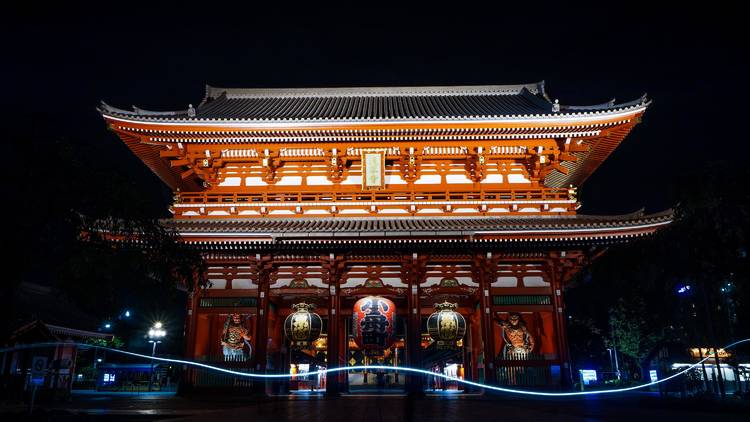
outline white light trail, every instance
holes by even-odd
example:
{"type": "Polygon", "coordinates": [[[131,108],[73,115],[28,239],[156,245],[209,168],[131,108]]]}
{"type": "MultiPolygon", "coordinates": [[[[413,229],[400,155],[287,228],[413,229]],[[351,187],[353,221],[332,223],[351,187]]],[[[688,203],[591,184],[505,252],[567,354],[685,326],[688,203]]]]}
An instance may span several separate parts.
{"type": "MultiPolygon", "coordinates": [[[[651,382],[635,386],[604,390],[572,392],[545,392],[513,389],[479,383],[458,378],[417,368],[376,365],[363,365],[332,368],[309,372],[305,374],[309,376],[337,372],[353,370],[378,370],[408,372],[437,377],[488,390],[512,394],[549,397],[563,397],[610,394],[626,392],[640,389],[659,384],[675,378],[702,364],[702,363],[714,356],[710,355],[701,360],[668,377],[651,382]]],[[[38,343],[1,349],[2,353],[18,350],[56,346],[61,345],[68,346],[75,345],[82,348],[89,348],[100,349],[148,360],[152,359],[157,361],[178,364],[188,365],[242,377],[261,379],[277,379],[292,378],[292,374],[267,374],[242,372],[214,366],[194,361],[157,357],[112,348],[80,343],[53,342],[51,343],[38,343]]],[[[750,337],[727,345],[722,349],[728,349],[743,343],[750,342],[750,337]]]]}

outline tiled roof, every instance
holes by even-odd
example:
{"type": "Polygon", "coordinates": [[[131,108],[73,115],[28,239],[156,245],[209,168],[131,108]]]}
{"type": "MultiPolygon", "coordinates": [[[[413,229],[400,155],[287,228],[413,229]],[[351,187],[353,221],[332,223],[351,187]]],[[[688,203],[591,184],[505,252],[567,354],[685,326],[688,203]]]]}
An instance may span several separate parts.
{"type": "Polygon", "coordinates": [[[673,214],[671,209],[660,213],[645,215],[641,212],[617,216],[597,216],[585,215],[550,217],[411,217],[370,219],[366,218],[281,218],[220,220],[206,219],[165,220],[164,224],[177,230],[185,236],[215,235],[266,234],[277,238],[292,237],[352,237],[377,235],[382,236],[416,236],[428,234],[465,235],[475,235],[484,232],[540,232],[574,232],[583,230],[618,229],[663,223],[667,223],[672,220],[673,214]]]}
{"type": "Polygon", "coordinates": [[[77,329],[54,325],[45,323],[38,318],[20,327],[13,332],[11,336],[12,341],[21,337],[26,333],[36,330],[51,341],[64,341],[68,339],[76,340],[95,339],[101,339],[110,341],[114,336],[110,334],[77,329]]]}
{"type": "Polygon", "coordinates": [[[511,95],[489,93],[479,94],[421,95],[406,95],[350,96],[328,97],[323,96],[295,97],[290,96],[231,98],[224,94],[201,105],[197,110],[196,117],[209,119],[222,118],[235,119],[242,118],[292,120],[297,119],[410,119],[419,118],[546,114],[551,112],[552,104],[524,89],[517,94],[511,95]]]}
{"type": "Polygon", "coordinates": [[[101,333],[59,326],[49,324],[45,324],[50,331],[50,332],[63,338],[69,337],[74,338],[82,339],[89,338],[98,338],[102,339],[111,340],[113,336],[112,334],[101,333]]]}
{"type": "Polygon", "coordinates": [[[559,106],[559,110],[555,111],[556,104],[551,102],[544,91],[544,83],[512,85],[423,87],[309,88],[287,89],[242,89],[207,87],[204,99],[197,107],[185,110],[152,112],[135,107],[130,111],[115,108],[103,103],[100,110],[103,114],[150,121],[192,121],[239,120],[262,121],[327,120],[383,120],[485,118],[581,114],[617,110],[643,104],[645,99],[617,105],[612,102],[590,106],[559,106]]]}

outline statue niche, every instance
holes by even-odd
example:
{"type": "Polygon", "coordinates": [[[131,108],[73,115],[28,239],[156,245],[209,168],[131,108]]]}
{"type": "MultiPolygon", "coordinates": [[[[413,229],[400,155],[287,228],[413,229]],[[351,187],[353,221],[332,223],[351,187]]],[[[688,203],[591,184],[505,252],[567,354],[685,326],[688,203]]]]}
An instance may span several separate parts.
{"type": "Polygon", "coordinates": [[[532,353],[536,344],[533,336],[528,330],[521,314],[516,312],[511,312],[505,320],[498,317],[497,320],[501,328],[503,343],[502,356],[504,359],[515,358],[532,353]]]}

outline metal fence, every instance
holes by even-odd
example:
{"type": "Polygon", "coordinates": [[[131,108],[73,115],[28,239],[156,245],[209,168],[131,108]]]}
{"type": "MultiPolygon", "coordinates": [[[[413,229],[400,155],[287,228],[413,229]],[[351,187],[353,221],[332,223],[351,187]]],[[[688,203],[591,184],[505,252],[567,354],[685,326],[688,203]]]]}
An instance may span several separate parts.
{"type": "Polygon", "coordinates": [[[549,366],[502,366],[497,368],[497,384],[504,386],[548,386],[552,385],[551,371],[549,366]]]}
{"type": "MultiPolygon", "coordinates": [[[[254,383],[252,378],[225,373],[210,369],[190,366],[183,368],[182,380],[185,385],[194,388],[230,388],[244,390],[252,390],[254,383]]],[[[253,363],[242,356],[212,356],[203,362],[214,366],[242,373],[250,373],[254,372],[253,363]]]]}

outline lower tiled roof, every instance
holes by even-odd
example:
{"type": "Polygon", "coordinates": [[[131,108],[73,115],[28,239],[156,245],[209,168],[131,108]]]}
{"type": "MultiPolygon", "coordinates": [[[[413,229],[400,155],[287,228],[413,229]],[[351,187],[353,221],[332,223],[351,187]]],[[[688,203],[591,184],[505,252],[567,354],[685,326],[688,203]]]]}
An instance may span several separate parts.
{"type": "Polygon", "coordinates": [[[673,218],[672,209],[661,212],[647,215],[640,211],[630,214],[614,216],[597,216],[593,215],[521,217],[453,217],[350,218],[258,218],[236,219],[186,219],[164,220],[164,225],[175,229],[185,236],[213,235],[219,237],[223,234],[231,236],[246,234],[250,235],[265,234],[276,238],[291,237],[323,236],[338,237],[365,236],[405,236],[425,234],[470,235],[497,232],[540,232],[574,232],[584,230],[598,230],[630,228],[669,223],[673,218]]]}

